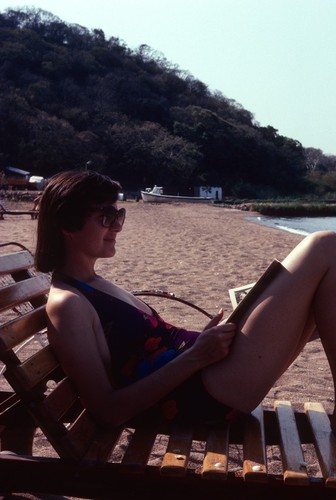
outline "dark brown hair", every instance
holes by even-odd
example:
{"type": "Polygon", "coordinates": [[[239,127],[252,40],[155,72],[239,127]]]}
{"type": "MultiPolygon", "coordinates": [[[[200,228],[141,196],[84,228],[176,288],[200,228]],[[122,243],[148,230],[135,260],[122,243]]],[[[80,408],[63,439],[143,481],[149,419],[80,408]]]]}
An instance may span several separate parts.
{"type": "Polygon", "coordinates": [[[42,195],[39,212],[37,242],[35,256],[35,262],[37,269],[43,272],[52,271],[63,263],[64,257],[64,243],[62,230],[73,232],[82,228],[92,206],[106,202],[115,203],[121,188],[120,184],[109,177],[93,171],[67,171],[55,175],[51,178],[42,195]]]}

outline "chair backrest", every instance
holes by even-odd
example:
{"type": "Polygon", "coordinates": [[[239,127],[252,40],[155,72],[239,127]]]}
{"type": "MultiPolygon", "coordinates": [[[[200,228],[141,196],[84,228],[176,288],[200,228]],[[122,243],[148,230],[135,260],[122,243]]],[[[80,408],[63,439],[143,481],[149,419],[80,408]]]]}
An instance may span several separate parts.
{"type": "MultiPolygon", "coordinates": [[[[58,454],[62,457],[78,460],[86,455],[92,444],[101,433],[94,421],[82,404],[72,384],[62,371],[60,366],[47,341],[46,331],[47,323],[45,306],[50,285],[50,276],[34,272],[34,260],[29,250],[21,250],[0,255],[0,310],[1,314],[0,331],[0,359],[5,364],[4,375],[7,380],[21,400],[58,454]]],[[[101,449],[96,453],[101,454],[101,449]]]]}

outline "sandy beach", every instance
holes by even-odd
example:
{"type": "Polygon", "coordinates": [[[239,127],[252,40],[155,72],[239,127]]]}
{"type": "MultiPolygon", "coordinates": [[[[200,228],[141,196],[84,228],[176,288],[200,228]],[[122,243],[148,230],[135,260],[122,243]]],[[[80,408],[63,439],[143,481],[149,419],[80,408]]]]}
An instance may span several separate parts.
{"type": "MultiPolygon", "coordinates": [[[[304,237],[267,227],[248,221],[246,212],[209,205],[174,204],[156,205],[132,202],[121,202],[127,211],[126,223],[117,240],[117,254],[113,259],[99,261],[98,272],[130,290],[149,289],[158,289],[171,292],[202,307],[213,314],[222,306],[227,314],[232,310],[228,290],[255,281],[275,257],[280,260],[304,237]]],[[[317,340],[308,344],[290,368],[276,383],[264,400],[265,406],[272,406],[274,399],[289,399],[297,408],[302,409],[304,401],[320,401],[329,412],[333,407],[333,386],[329,368],[321,343],[317,340]]],[[[0,242],[16,241],[25,245],[33,252],[35,247],[37,221],[27,216],[5,216],[0,222],[0,242]]],[[[208,322],[204,316],[169,300],[150,300],[164,318],[189,328],[201,328],[208,322]]]]}
{"type": "MultiPolygon", "coordinates": [[[[112,259],[100,260],[97,271],[129,290],[158,289],[171,292],[202,307],[213,314],[222,306],[227,314],[232,310],[228,289],[255,281],[275,257],[280,260],[304,237],[267,227],[248,221],[246,212],[209,205],[174,204],[158,205],[130,202],[121,202],[127,211],[126,221],[117,241],[117,255],[112,259]]],[[[298,404],[308,400],[320,400],[330,411],[333,400],[332,380],[322,347],[318,340],[308,345],[286,374],[278,381],[264,402],[271,405],[273,398],[287,398],[298,404]]],[[[0,241],[16,241],[25,245],[34,253],[37,222],[26,215],[5,217],[0,223],[0,241]]],[[[207,320],[203,315],[169,300],[150,301],[166,319],[190,328],[202,328],[207,320]]]]}

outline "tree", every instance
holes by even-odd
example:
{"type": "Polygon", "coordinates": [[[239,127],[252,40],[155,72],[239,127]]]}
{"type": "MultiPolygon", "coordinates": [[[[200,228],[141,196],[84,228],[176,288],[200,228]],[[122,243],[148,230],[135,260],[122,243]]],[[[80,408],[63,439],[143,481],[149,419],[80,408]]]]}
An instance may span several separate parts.
{"type": "Polygon", "coordinates": [[[142,186],[160,184],[170,187],[188,184],[196,168],[200,156],[197,148],[178,137],[171,135],[160,126],[150,122],[146,122],[140,125],[126,124],[120,125],[115,123],[107,132],[107,137],[113,174],[124,183],[131,177],[135,186],[142,186]]]}
{"type": "MultiPolygon", "coordinates": [[[[166,60],[164,55],[145,45],[132,52],[117,36],[106,39],[102,30],[89,30],[77,24],[67,24],[52,14],[38,9],[9,10],[0,17],[0,119],[0,168],[8,162],[29,170],[38,168],[37,174],[51,173],[63,168],[79,168],[91,160],[96,168],[115,171],[126,187],[131,184],[134,188],[158,183],[179,191],[195,184],[222,185],[226,191],[255,194],[262,193],[287,194],[305,192],[307,168],[312,168],[310,151],[304,156],[302,145],[293,139],[281,136],[273,126],[260,127],[251,113],[240,104],[217,91],[212,93],[205,84],[166,60]]],[[[321,154],[315,167],[324,172],[335,170],[335,158],[321,154]]]]}

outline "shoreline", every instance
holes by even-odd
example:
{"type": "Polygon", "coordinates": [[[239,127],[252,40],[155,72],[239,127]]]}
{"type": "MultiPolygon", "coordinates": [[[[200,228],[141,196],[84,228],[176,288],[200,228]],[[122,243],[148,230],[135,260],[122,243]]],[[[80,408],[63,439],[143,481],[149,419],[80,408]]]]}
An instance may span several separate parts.
{"type": "Polygon", "coordinates": [[[284,231],[289,232],[303,236],[306,236],[314,231],[327,230],[336,231],[336,216],[304,216],[300,217],[280,216],[266,216],[258,213],[254,215],[246,217],[249,221],[284,231]]]}

